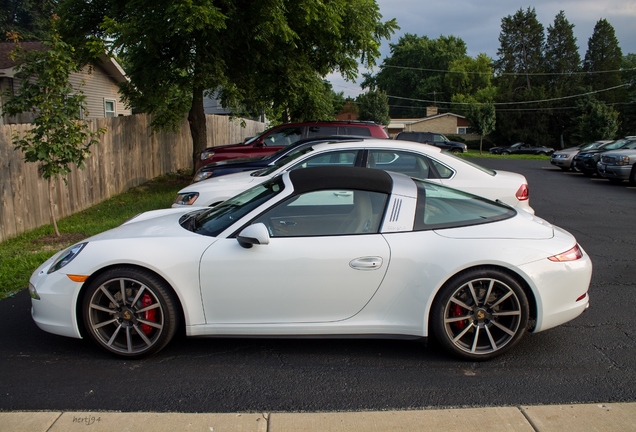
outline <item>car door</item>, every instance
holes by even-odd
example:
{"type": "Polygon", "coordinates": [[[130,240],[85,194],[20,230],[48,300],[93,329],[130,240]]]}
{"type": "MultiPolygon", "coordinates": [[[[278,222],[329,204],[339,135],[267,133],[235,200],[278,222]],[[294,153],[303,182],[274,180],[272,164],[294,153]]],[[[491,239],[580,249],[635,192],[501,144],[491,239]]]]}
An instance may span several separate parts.
{"type": "Polygon", "coordinates": [[[330,322],[344,320],[357,314],[368,303],[380,286],[389,264],[390,250],[383,236],[378,233],[387,197],[383,194],[362,191],[330,190],[312,192],[292,197],[250,222],[265,224],[270,232],[270,244],[254,246],[248,249],[241,247],[235,238],[222,239],[216,242],[203,254],[200,265],[201,290],[206,319],[209,324],[310,323],[330,322]]]}

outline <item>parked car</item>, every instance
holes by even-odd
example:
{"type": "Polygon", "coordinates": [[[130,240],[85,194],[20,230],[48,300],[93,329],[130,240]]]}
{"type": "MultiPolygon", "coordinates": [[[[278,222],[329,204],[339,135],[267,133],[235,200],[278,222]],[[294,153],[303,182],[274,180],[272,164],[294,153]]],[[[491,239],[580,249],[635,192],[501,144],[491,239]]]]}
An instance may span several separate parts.
{"type": "Polygon", "coordinates": [[[322,142],[329,142],[359,140],[359,137],[345,136],[329,136],[331,137],[312,138],[302,139],[287,147],[285,147],[274,153],[268,156],[244,159],[234,159],[208,164],[200,168],[195,174],[192,182],[195,183],[209,178],[221,176],[238,172],[251,171],[264,168],[271,166],[279,160],[294,152],[299,148],[322,142]]]}
{"type": "Polygon", "coordinates": [[[600,160],[601,155],[607,151],[620,149],[632,142],[636,139],[636,137],[629,137],[618,140],[607,143],[600,146],[595,149],[591,149],[579,152],[573,159],[573,165],[576,171],[582,172],[585,176],[591,176],[597,173],[597,165],[600,160]]]}
{"type": "Polygon", "coordinates": [[[32,317],[41,330],[74,338],[88,337],[107,352],[125,358],[139,358],[164,349],[182,325],[187,336],[347,337],[420,338],[435,337],[448,352],[470,361],[490,359],[511,350],[527,332],[538,333],[574,319],[588,307],[592,265],[590,259],[571,234],[524,211],[432,183],[380,170],[340,167],[324,167],[290,171],[258,185],[214,208],[166,209],[144,213],[118,227],[84,240],[49,259],[31,275],[32,317]]]}
{"type": "Polygon", "coordinates": [[[494,200],[500,200],[509,205],[533,212],[529,202],[529,192],[526,178],[519,174],[487,169],[433,146],[406,141],[394,141],[369,139],[352,142],[336,142],[320,143],[300,148],[275,162],[272,166],[256,171],[231,174],[194,183],[179,191],[172,207],[187,206],[213,206],[257,184],[263,183],[284,172],[309,167],[331,165],[374,168],[399,172],[413,177],[430,180],[494,200]]]}
{"type": "Polygon", "coordinates": [[[583,144],[578,146],[567,148],[562,150],[556,151],[551,155],[550,159],[550,163],[560,168],[564,171],[569,171],[572,167],[573,161],[575,156],[581,151],[589,150],[597,148],[603,144],[612,142],[608,140],[604,140],[583,144]]]}
{"type": "Polygon", "coordinates": [[[398,140],[404,140],[417,142],[432,145],[454,153],[462,153],[467,152],[467,145],[463,143],[452,141],[442,134],[429,132],[412,132],[402,132],[398,133],[395,139],[398,140]]]}
{"type": "Polygon", "coordinates": [[[489,153],[494,154],[508,155],[511,154],[525,154],[546,155],[544,156],[550,155],[554,152],[554,148],[542,146],[537,146],[520,142],[519,142],[509,146],[497,147],[493,147],[489,149],[489,153]]]}
{"type": "Polygon", "coordinates": [[[607,151],[600,156],[600,160],[597,165],[597,171],[601,177],[605,178],[615,183],[619,183],[627,179],[631,185],[636,185],[636,140],[617,150],[607,151]]]}
{"type": "Polygon", "coordinates": [[[243,143],[224,146],[210,147],[200,153],[195,164],[195,172],[207,164],[231,159],[260,157],[267,156],[304,138],[321,137],[337,135],[356,136],[382,138],[390,138],[383,126],[373,122],[361,121],[314,121],[316,122],[288,123],[272,127],[261,134],[248,140],[243,143]]]}

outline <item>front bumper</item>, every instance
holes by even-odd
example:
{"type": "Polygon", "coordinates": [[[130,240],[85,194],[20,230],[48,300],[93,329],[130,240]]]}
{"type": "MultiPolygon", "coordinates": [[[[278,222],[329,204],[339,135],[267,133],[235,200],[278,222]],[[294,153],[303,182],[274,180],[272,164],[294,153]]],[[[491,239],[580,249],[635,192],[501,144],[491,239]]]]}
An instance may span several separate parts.
{"type": "Polygon", "coordinates": [[[32,294],[32,303],[31,314],[34,321],[39,328],[50,333],[68,337],[81,338],[75,307],[79,293],[83,283],[73,282],[64,274],[58,271],[47,275],[47,271],[53,260],[48,260],[34,272],[30,279],[30,290],[32,294]],[[39,299],[33,297],[36,292],[39,299]]]}
{"type": "Polygon", "coordinates": [[[600,176],[609,179],[613,179],[628,180],[631,173],[632,167],[631,165],[608,165],[600,161],[597,165],[597,170],[600,176]]]}

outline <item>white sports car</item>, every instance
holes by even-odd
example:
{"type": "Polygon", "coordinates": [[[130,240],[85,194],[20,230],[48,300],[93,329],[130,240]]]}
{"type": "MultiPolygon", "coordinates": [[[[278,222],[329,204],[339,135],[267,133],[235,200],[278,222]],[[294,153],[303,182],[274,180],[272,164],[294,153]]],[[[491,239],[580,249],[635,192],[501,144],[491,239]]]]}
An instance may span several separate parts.
{"type": "Polygon", "coordinates": [[[432,183],[381,170],[337,167],[323,167],[291,171],[259,185],[213,208],[166,209],[144,213],[116,228],[90,238],[52,257],[36,270],[30,280],[33,319],[42,330],[79,339],[86,335],[107,351],[123,357],[139,357],[160,351],[183,325],[188,336],[389,337],[426,338],[433,334],[447,350],[468,360],[490,359],[511,349],[527,331],[540,332],[576,318],[588,307],[588,291],[592,269],[591,261],[572,235],[525,211],[432,183]]]}
{"type": "Polygon", "coordinates": [[[302,147],[276,162],[271,166],[260,170],[240,172],[209,179],[194,183],[179,191],[172,207],[189,206],[213,206],[253,186],[264,182],[281,173],[301,168],[324,166],[354,166],[380,169],[402,173],[414,178],[425,179],[504,203],[534,213],[529,204],[529,192],[526,178],[520,174],[503,171],[497,171],[485,168],[433,146],[413,142],[366,139],[360,140],[320,143],[306,147],[302,147]]]}

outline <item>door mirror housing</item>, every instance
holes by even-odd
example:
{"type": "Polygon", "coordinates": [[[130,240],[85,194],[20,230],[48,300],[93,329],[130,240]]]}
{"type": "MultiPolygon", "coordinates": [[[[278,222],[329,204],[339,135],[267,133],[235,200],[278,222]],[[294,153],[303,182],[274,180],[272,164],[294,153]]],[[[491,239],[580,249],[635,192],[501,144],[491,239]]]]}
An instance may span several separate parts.
{"type": "Polygon", "coordinates": [[[266,226],[262,223],[256,223],[248,226],[241,231],[237,237],[237,240],[240,245],[245,248],[250,248],[254,245],[265,245],[269,244],[270,238],[269,232],[266,226]]]}

